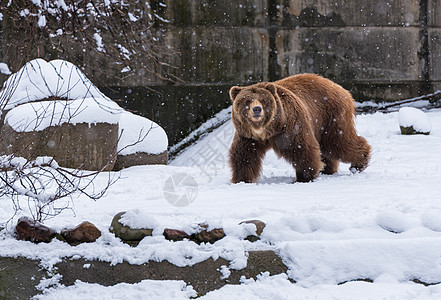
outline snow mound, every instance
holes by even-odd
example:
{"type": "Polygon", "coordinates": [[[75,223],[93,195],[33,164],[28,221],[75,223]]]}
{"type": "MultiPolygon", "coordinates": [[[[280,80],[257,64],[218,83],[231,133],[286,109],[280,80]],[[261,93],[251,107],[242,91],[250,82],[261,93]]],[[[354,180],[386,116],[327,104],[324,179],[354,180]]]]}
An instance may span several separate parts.
{"type": "Polygon", "coordinates": [[[412,127],[416,132],[423,133],[430,133],[432,126],[429,117],[422,111],[416,108],[410,107],[404,107],[399,110],[398,117],[399,125],[402,127],[412,127]]]}
{"type": "Polygon", "coordinates": [[[438,212],[428,212],[424,213],[421,217],[422,224],[426,227],[432,230],[437,232],[441,232],[441,224],[440,211],[436,211],[438,212]]]}
{"type": "Polygon", "coordinates": [[[401,233],[407,230],[412,226],[406,215],[400,212],[396,211],[390,211],[386,212],[383,212],[378,215],[376,219],[378,225],[384,229],[391,232],[396,233],[401,233]]]}
{"type": "Polygon", "coordinates": [[[25,103],[52,97],[72,100],[88,98],[100,98],[111,101],[93,85],[91,81],[84,75],[80,69],[71,63],[64,60],[54,60],[47,62],[42,59],[34,59],[21,68],[17,73],[12,74],[4,84],[4,91],[8,87],[14,87],[9,96],[5,98],[1,97],[2,101],[8,101],[5,106],[4,103],[0,103],[0,107],[4,107],[5,110],[9,110],[18,105],[25,103]]]}

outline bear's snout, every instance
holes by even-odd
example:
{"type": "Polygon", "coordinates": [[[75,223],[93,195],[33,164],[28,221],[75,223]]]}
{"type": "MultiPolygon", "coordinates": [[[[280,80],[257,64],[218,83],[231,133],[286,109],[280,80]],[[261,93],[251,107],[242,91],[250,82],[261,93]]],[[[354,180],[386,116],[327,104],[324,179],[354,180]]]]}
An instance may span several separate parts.
{"type": "Polygon", "coordinates": [[[249,115],[253,122],[260,121],[264,116],[263,106],[262,103],[258,100],[254,100],[251,104],[249,110],[249,115]]]}
{"type": "Polygon", "coordinates": [[[260,115],[262,111],[262,107],[260,106],[254,106],[253,109],[254,114],[256,115],[260,115]]]}

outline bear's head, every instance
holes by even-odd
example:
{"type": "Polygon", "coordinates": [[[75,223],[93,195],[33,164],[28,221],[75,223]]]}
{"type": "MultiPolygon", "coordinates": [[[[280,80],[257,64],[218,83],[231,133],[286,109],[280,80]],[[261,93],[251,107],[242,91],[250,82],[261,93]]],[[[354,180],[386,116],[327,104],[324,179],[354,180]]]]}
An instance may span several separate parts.
{"type": "Polygon", "coordinates": [[[239,87],[235,86],[230,89],[230,97],[233,103],[232,114],[233,122],[239,134],[245,137],[265,140],[270,134],[271,125],[278,110],[278,97],[276,91],[276,87],[270,83],[262,83],[256,85],[245,87],[239,87]]]}

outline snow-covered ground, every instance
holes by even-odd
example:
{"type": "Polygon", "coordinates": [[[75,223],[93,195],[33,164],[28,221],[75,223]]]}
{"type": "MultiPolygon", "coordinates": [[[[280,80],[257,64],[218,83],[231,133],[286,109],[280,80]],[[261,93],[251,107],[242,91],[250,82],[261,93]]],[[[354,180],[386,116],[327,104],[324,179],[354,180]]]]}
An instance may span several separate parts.
{"type": "MultiPolygon", "coordinates": [[[[342,164],[337,174],[320,177],[312,183],[292,183],[295,172],[289,165],[269,153],[265,159],[262,178],[258,184],[229,184],[230,172],[227,162],[227,154],[234,130],[230,121],[219,127],[180,155],[167,166],[138,166],[121,171],[120,178],[107,192],[106,196],[95,202],[82,197],[73,199],[75,214],[68,210],[44,223],[58,230],[74,226],[87,219],[104,232],[97,242],[73,247],[56,240],[48,244],[35,244],[16,240],[3,230],[0,239],[0,256],[23,256],[39,259],[47,267],[57,263],[61,257],[76,256],[118,263],[125,260],[136,265],[151,260],[167,260],[179,266],[191,265],[210,257],[222,257],[231,261],[229,268],[241,268],[246,265],[246,250],[271,249],[278,253],[289,268],[288,274],[269,276],[263,273],[257,280],[245,279],[241,285],[227,286],[207,294],[201,299],[379,299],[383,298],[410,299],[440,299],[441,293],[441,267],[441,110],[432,110],[428,113],[432,126],[431,135],[400,136],[398,113],[365,115],[357,116],[356,124],[359,134],[365,137],[372,146],[372,157],[370,165],[363,173],[353,174],[348,170],[348,165],[342,164]],[[199,245],[189,241],[175,242],[166,241],[162,234],[164,228],[175,228],[191,232],[201,221],[209,224],[210,228],[223,227],[227,236],[213,244],[199,245]],[[129,211],[125,222],[134,226],[154,227],[153,237],[147,237],[136,247],[129,247],[107,231],[114,214],[122,211],[129,211]],[[253,226],[237,224],[249,219],[259,219],[267,224],[260,241],[253,243],[243,240],[253,226]],[[413,283],[413,279],[436,284],[429,286],[413,283]],[[372,278],[373,283],[350,280],[372,278]]],[[[41,299],[83,298],[109,299],[162,298],[187,299],[195,294],[192,288],[179,281],[158,282],[146,280],[136,284],[120,284],[110,287],[78,282],[69,288],[59,285],[47,287],[41,299]]],[[[8,220],[13,214],[12,203],[7,199],[0,199],[0,220],[8,220]]],[[[97,180],[97,187],[106,183],[108,174],[103,174],[97,180]]],[[[9,231],[16,223],[17,215],[8,225],[9,231]]]]}

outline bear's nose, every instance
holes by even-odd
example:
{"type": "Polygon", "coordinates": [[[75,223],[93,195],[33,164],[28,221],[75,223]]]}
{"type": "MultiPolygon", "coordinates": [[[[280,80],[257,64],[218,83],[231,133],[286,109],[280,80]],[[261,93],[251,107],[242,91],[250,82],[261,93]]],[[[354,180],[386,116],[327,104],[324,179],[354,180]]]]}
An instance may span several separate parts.
{"type": "Polygon", "coordinates": [[[263,109],[259,106],[255,106],[254,108],[253,106],[253,112],[256,114],[260,114],[262,110],[263,109]]]}

